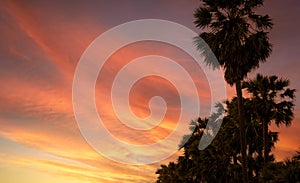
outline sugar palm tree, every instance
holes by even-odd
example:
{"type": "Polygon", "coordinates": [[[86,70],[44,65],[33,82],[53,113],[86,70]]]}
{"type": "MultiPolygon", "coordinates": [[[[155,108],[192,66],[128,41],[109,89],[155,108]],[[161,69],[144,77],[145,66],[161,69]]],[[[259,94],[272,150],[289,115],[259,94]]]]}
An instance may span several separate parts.
{"type": "Polygon", "coordinates": [[[268,127],[271,122],[273,122],[278,126],[282,124],[288,126],[290,125],[294,115],[293,111],[295,94],[295,90],[288,88],[289,84],[289,80],[284,79],[280,79],[276,76],[263,76],[258,73],[255,79],[243,82],[243,86],[252,96],[253,106],[258,110],[252,112],[256,112],[262,124],[263,134],[264,163],[264,167],[268,161],[269,153],[270,152],[269,145],[270,140],[268,138],[268,127]]]}
{"type": "MultiPolygon", "coordinates": [[[[243,169],[243,178],[245,183],[248,182],[247,173],[247,163],[245,128],[245,120],[243,108],[243,102],[241,82],[247,75],[252,70],[259,66],[260,62],[264,62],[271,52],[271,45],[269,42],[267,30],[273,27],[270,17],[267,15],[260,15],[255,13],[254,9],[263,5],[263,0],[203,0],[203,5],[196,10],[194,15],[196,19],[194,23],[198,28],[208,30],[200,34],[198,38],[195,39],[196,46],[201,50],[204,50],[203,54],[209,54],[203,49],[202,38],[208,44],[214,53],[222,67],[224,68],[226,81],[231,85],[235,84],[238,101],[239,115],[240,131],[241,149],[243,169]]],[[[208,59],[205,61],[214,67],[216,66],[208,59]]],[[[205,58],[210,58],[210,55],[209,55],[205,58]]]]}
{"type": "MultiPolygon", "coordinates": [[[[263,147],[262,126],[258,117],[259,110],[254,104],[253,98],[243,98],[244,105],[246,124],[246,133],[248,152],[247,161],[248,159],[248,174],[249,180],[253,180],[251,181],[256,183],[262,174],[263,162],[263,147]]],[[[229,147],[234,153],[233,161],[236,165],[237,159],[236,157],[240,151],[237,149],[240,143],[237,138],[238,134],[238,113],[237,98],[235,97],[229,102],[228,100],[226,103],[227,106],[226,111],[227,112],[222,125],[225,130],[222,138],[226,139],[230,139],[229,147]],[[228,122],[234,126],[229,127],[228,122]],[[229,121],[226,121],[227,118],[229,121]]],[[[269,139],[268,144],[270,150],[275,144],[278,140],[278,132],[269,131],[267,135],[268,139],[269,139]]],[[[270,161],[274,160],[273,156],[271,156],[270,161]]],[[[224,140],[220,142],[224,144],[224,140]]]]}
{"type": "MultiPolygon", "coordinates": [[[[170,162],[167,166],[163,165],[157,170],[158,178],[157,182],[163,183],[176,182],[194,183],[205,182],[241,182],[240,179],[242,174],[239,134],[237,98],[235,97],[230,101],[226,101],[226,106],[218,106],[218,107],[226,110],[222,125],[211,144],[204,151],[199,151],[198,147],[200,140],[205,133],[211,135],[215,132],[206,130],[208,123],[208,118],[195,120],[191,121],[191,134],[183,137],[182,143],[185,142],[187,137],[189,137],[185,143],[178,146],[183,150],[183,154],[179,156],[176,163],[170,162]]],[[[253,98],[245,98],[244,100],[246,117],[247,121],[246,126],[247,128],[246,133],[248,150],[249,174],[249,179],[253,182],[260,182],[264,180],[276,180],[277,177],[273,177],[274,172],[280,167],[276,167],[273,172],[268,171],[266,176],[262,177],[263,173],[263,157],[262,128],[258,117],[259,109],[254,105],[253,98]]],[[[274,147],[275,143],[278,139],[278,133],[276,132],[268,131],[269,148],[274,147]]],[[[268,159],[274,163],[274,159],[268,159]]],[[[268,166],[273,164],[269,163],[268,166]]]]}

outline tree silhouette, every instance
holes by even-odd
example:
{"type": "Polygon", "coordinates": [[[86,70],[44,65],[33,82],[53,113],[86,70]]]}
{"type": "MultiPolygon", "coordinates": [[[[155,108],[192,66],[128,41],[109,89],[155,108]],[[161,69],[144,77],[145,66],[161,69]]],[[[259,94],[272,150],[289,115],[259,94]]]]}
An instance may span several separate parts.
{"type": "Polygon", "coordinates": [[[300,161],[300,151],[296,151],[296,155],[293,156],[293,160],[298,161],[300,161]]]}
{"type": "MultiPolygon", "coordinates": [[[[254,9],[263,5],[263,0],[203,0],[204,5],[197,9],[194,15],[196,19],[195,23],[196,27],[203,29],[208,29],[208,32],[200,33],[200,37],[205,40],[210,47],[225,70],[225,80],[231,85],[235,84],[238,101],[240,132],[241,149],[243,170],[243,178],[245,183],[248,183],[247,173],[245,125],[245,118],[243,108],[243,102],[241,82],[247,75],[250,71],[258,67],[260,62],[264,62],[271,52],[271,46],[269,42],[267,30],[273,27],[270,17],[267,15],[260,15],[255,13],[254,9]]],[[[201,39],[196,39],[195,41],[198,48],[202,51],[201,39]]],[[[210,65],[209,59],[205,61],[210,65]]]]}
{"type": "MultiPolygon", "coordinates": [[[[263,163],[263,149],[262,126],[260,122],[260,118],[258,117],[257,113],[259,109],[253,105],[253,98],[243,98],[246,124],[246,133],[245,135],[247,139],[248,154],[247,158],[248,162],[248,175],[252,181],[257,182],[260,178],[262,173],[263,163]]],[[[231,121],[232,127],[229,128],[225,126],[224,130],[225,136],[224,134],[225,139],[236,143],[230,143],[228,148],[235,149],[233,156],[235,161],[241,162],[241,159],[239,153],[240,142],[238,136],[239,131],[238,129],[239,125],[238,120],[238,110],[237,99],[238,98],[234,97],[231,102],[227,101],[227,114],[225,118],[227,118],[231,121]]],[[[275,146],[275,144],[278,140],[278,132],[269,131],[267,135],[268,143],[268,148],[270,149],[275,146]]],[[[270,158],[271,161],[275,161],[273,155],[271,155],[270,158]]],[[[224,144],[224,141],[220,142],[224,144]]]]}
{"type": "MultiPolygon", "coordinates": [[[[205,150],[199,151],[198,146],[200,140],[203,134],[212,135],[210,131],[206,131],[206,126],[208,122],[208,119],[199,119],[190,123],[194,127],[191,136],[186,143],[182,146],[183,150],[183,155],[178,157],[177,162],[170,162],[167,166],[163,164],[159,170],[155,173],[159,174],[157,182],[159,183],[180,182],[195,183],[204,182],[240,182],[240,180],[243,175],[241,163],[242,163],[240,149],[239,130],[238,113],[237,98],[235,97],[230,101],[226,101],[226,113],[221,127],[214,140],[205,150]]],[[[259,109],[253,105],[253,98],[245,98],[244,101],[245,118],[247,122],[246,125],[246,132],[248,151],[249,170],[248,173],[251,182],[260,182],[264,180],[275,180],[279,177],[274,177],[274,171],[283,171],[277,167],[281,165],[274,162],[274,157],[271,155],[269,159],[274,170],[266,168],[267,173],[265,177],[263,177],[263,163],[262,126],[257,115],[259,109]]],[[[268,131],[268,141],[269,149],[273,148],[278,139],[278,133],[276,132],[268,131]]],[[[282,178],[286,176],[286,172],[283,172],[282,178]]]]}
{"type": "Polygon", "coordinates": [[[293,111],[295,94],[295,90],[288,88],[289,84],[289,80],[285,79],[280,79],[276,76],[263,76],[258,73],[255,79],[243,82],[243,88],[246,88],[247,92],[252,95],[252,100],[253,106],[258,109],[252,112],[256,112],[259,119],[262,124],[263,130],[263,134],[264,160],[264,166],[268,161],[269,153],[270,151],[268,143],[269,141],[267,136],[268,132],[268,127],[271,122],[274,122],[278,126],[282,124],[289,126],[290,125],[294,115],[293,111]]]}
{"type": "Polygon", "coordinates": [[[297,151],[298,155],[296,154],[292,159],[288,159],[282,162],[274,162],[267,164],[266,168],[264,170],[264,177],[263,182],[275,182],[290,183],[294,182],[296,183],[300,182],[300,161],[294,158],[296,157],[300,154],[297,151]]]}

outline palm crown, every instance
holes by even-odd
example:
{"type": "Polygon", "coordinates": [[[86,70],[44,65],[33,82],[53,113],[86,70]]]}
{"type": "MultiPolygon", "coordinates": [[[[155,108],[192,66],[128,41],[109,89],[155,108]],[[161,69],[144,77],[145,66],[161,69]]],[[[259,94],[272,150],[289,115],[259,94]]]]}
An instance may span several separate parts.
{"type": "MultiPolygon", "coordinates": [[[[264,14],[264,16],[256,14],[253,10],[255,8],[263,5],[263,0],[203,0],[204,6],[197,9],[194,15],[196,19],[195,24],[198,28],[205,29],[209,29],[209,32],[205,32],[199,35],[201,38],[205,40],[212,50],[225,70],[225,80],[232,86],[237,80],[242,80],[251,70],[259,66],[259,62],[264,62],[271,52],[271,45],[269,41],[267,29],[271,29],[273,25],[269,16],[264,14]]],[[[201,46],[196,38],[195,44],[201,49],[201,46]]],[[[212,64],[208,59],[207,64],[212,64]]]]}

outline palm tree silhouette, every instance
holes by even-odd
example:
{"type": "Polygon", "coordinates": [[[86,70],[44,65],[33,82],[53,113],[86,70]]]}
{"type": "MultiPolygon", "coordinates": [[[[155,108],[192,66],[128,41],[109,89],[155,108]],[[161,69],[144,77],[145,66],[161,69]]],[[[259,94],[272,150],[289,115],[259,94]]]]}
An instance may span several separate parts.
{"type": "Polygon", "coordinates": [[[243,88],[246,88],[247,92],[252,95],[253,106],[258,110],[252,111],[257,113],[257,115],[260,119],[263,129],[263,136],[264,158],[264,167],[268,161],[269,153],[270,151],[268,142],[270,142],[267,136],[268,134],[268,127],[271,122],[274,122],[278,126],[282,124],[289,126],[290,125],[294,115],[293,111],[295,94],[295,90],[288,88],[289,84],[289,80],[284,79],[280,79],[276,76],[263,76],[258,73],[255,79],[243,82],[243,88]]]}
{"type": "MultiPolygon", "coordinates": [[[[252,70],[258,67],[260,62],[265,62],[271,51],[271,45],[269,42],[267,30],[273,27],[270,17],[267,15],[262,16],[254,12],[255,8],[263,5],[263,0],[233,0],[229,1],[225,0],[203,0],[204,4],[196,10],[194,15],[196,19],[195,23],[196,27],[207,30],[209,31],[201,33],[200,36],[210,47],[219,61],[221,66],[224,68],[226,81],[231,85],[235,84],[238,101],[240,132],[241,149],[243,170],[243,179],[245,183],[248,183],[247,168],[247,162],[245,128],[245,119],[243,107],[243,102],[241,82],[247,75],[252,70]]],[[[201,50],[203,50],[203,45],[200,38],[196,38],[195,42],[197,47],[201,50]]],[[[207,59],[206,62],[213,67],[217,67],[207,59]]],[[[210,53],[203,51],[204,55],[210,53]]]]}
{"type": "MultiPolygon", "coordinates": [[[[245,116],[246,122],[246,133],[248,152],[247,161],[248,159],[248,175],[251,182],[257,182],[261,178],[263,165],[263,142],[262,131],[263,133],[260,117],[258,114],[260,109],[254,105],[254,101],[252,97],[243,99],[244,103],[245,116]]],[[[234,164],[238,164],[237,161],[240,150],[239,151],[239,146],[240,142],[238,139],[238,113],[237,98],[235,97],[230,101],[226,101],[227,109],[226,108],[227,114],[224,119],[223,125],[223,129],[226,129],[223,135],[225,139],[231,139],[227,141],[228,148],[234,153],[230,156],[233,156],[234,164]],[[228,127],[228,123],[234,126],[228,127]]],[[[269,149],[273,148],[278,140],[278,132],[268,131],[267,137],[268,141],[268,147],[269,149]]],[[[274,161],[273,154],[269,160],[274,161]]],[[[224,141],[220,142],[224,144],[224,141]]],[[[237,179],[235,182],[239,180],[237,179]]]]}

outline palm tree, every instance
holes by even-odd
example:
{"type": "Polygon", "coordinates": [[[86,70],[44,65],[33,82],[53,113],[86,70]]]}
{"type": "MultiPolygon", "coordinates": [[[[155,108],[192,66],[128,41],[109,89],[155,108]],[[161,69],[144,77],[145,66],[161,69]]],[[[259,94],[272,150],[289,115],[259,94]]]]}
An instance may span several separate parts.
{"type": "MultiPolygon", "coordinates": [[[[267,14],[263,16],[255,13],[254,9],[263,5],[263,0],[203,0],[204,4],[196,10],[194,15],[196,19],[195,23],[196,27],[207,30],[209,32],[203,32],[195,41],[197,47],[201,50],[203,50],[203,45],[200,38],[202,38],[211,48],[225,72],[225,79],[231,86],[235,84],[238,101],[240,132],[241,149],[243,170],[243,179],[245,183],[248,183],[247,172],[247,162],[245,128],[245,119],[243,107],[243,102],[241,82],[247,75],[252,70],[258,67],[261,62],[265,62],[271,51],[271,45],[269,42],[268,34],[267,30],[272,28],[272,23],[270,18],[267,14]]],[[[209,59],[206,59],[207,64],[214,66],[209,59]]],[[[209,54],[208,52],[204,51],[203,54],[209,54]]]]}
{"type": "MultiPolygon", "coordinates": [[[[263,147],[262,126],[259,119],[257,114],[259,110],[253,103],[253,98],[243,98],[244,105],[246,124],[246,133],[248,152],[247,161],[248,159],[248,174],[249,180],[253,180],[250,182],[257,182],[261,178],[263,165],[263,147]]],[[[238,152],[241,152],[237,149],[240,142],[238,141],[236,133],[238,133],[238,112],[237,99],[235,96],[230,102],[226,101],[227,108],[226,109],[226,115],[224,119],[223,126],[223,131],[220,132],[225,134],[221,137],[224,139],[230,139],[229,147],[234,154],[233,159],[234,164],[237,164],[237,160],[239,160],[238,156],[238,152]],[[229,128],[229,124],[234,125],[229,128]]],[[[275,144],[278,140],[278,132],[269,131],[267,135],[268,139],[269,139],[268,144],[270,149],[275,146],[275,144]]],[[[274,157],[270,158],[270,161],[274,161],[274,157]]],[[[220,142],[224,144],[224,140],[220,142]]]]}
{"type": "MultiPolygon", "coordinates": [[[[191,134],[184,136],[182,142],[185,142],[187,137],[191,137],[185,143],[178,146],[183,150],[183,154],[179,156],[176,163],[171,162],[167,165],[163,165],[157,170],[158,178],[157,182],[163,183],[176,182],[196,183],[203,182],[239,182],[242,175],[241,157],[240,150],[238,114],[237,99],[236,97],[230,101],[226,101],[225,106],[226,111],[221,128],[212,142],[205,150],[199,152],[198,147],[200,140],[204,134],[212,135],[214,132],[205,130],[209,120],[206,118],[191,121],[191,134]]],[[[248,174],[251,182],[260,182],[264,178],[264,180],[271,180],[275,179],[270,171],[263,177],[263,157],[262,128],[257,117],[257,113],[252,98],[245,98],[244,100],[247,123],[246,127],[247,145],[249,147],[248,152],[249,169],[248,174]]],[[[274,147],[275,143],[278,139],[278,133],[276,132],[269,131],[268,136],[270,148],[274,147]]],[[[273,162],[274,158],[269,160],[273,162]]],[[[210,118],[214,118],[213,114],[210,118]]]]}
{"type": "Polygon", "coordinates": [[[262,124],[263,132],[263,137],[264,159],[264,167],[268,161],[269,153],[270,152],[269,145],[270,140],[268,138],[268,127],[271,122],[274,122],[278,126],[282,124],[289,126],[290,125],[294,115],[293,111],[295,94],[295,90],[288,88],[289,84],[289,80],[284,79],[280,79],[276,76],[263,76],[258,73],[255,79],[243,82],[243,88],[246,88],[247,92],[252,95],[253,106],[258,110],[252,112],[256,112],[262,124]]]}

